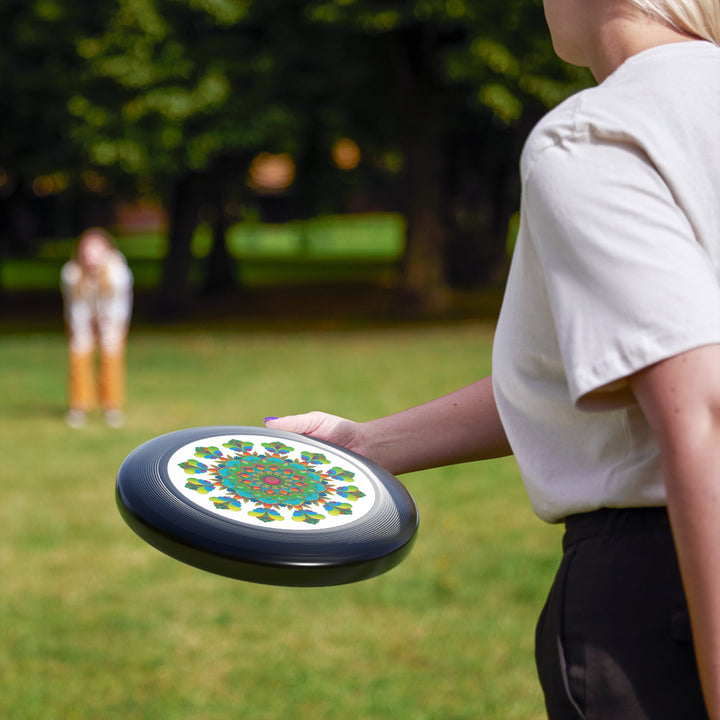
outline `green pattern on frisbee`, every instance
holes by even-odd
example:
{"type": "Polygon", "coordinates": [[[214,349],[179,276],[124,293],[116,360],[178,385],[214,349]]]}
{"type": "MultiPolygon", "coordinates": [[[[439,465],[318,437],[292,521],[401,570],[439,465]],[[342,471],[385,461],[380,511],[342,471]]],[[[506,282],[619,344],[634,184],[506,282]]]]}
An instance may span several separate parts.
{"type": "Polygon", "coordinates": [[[303,529],[337,527],[357,520],[368,512],[375,500],[375,487],[364,469],[347,458],[329,450],[323,453],[299,441],[290,445],[283,442],[260,442],[263,437],[247,436],[220,436],[189,444],[174,452],[168,464],[168,475],[173,485],[185,498],[217,515],[248,524],[285,529],[303,529]]]}

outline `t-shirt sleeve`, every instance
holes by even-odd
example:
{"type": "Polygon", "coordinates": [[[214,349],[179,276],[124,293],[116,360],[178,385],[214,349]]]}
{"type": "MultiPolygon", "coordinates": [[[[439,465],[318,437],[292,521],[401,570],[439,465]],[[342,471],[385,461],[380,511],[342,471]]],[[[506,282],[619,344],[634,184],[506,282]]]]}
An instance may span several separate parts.
{"type": "Polygon", "coordinates": [[[546,283],[571,397],[577,405],[592,407],[595,401],[623,403],[629,396],[626,378],[640,369],[696,347],[720,342],[720,284],[718,273],[664,180],[641,150],[628,142],[600,143],[587,138],[554,145],[541,152],[526,174],[524,189],[530,231],[546,283]]]}

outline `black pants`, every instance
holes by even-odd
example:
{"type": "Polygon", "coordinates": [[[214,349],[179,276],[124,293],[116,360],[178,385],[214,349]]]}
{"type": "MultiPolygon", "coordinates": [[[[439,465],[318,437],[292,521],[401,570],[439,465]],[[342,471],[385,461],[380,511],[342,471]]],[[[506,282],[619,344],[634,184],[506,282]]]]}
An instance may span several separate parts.
{"type": "Polygon", "coordinates": [[[568,518],[563,543],[563,559],[538,623],[536,635],[536,661],[550,720],[707,720],[693,648],[689,619],[668,517],[664,508],[602,510],[568,518]]]}

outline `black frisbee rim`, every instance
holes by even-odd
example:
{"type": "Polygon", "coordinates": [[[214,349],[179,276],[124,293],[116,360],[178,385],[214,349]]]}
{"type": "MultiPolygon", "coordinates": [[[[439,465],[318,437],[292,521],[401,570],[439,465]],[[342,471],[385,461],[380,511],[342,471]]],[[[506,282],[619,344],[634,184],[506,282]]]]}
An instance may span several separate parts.
{"type": "Polygon", "coordinates": [[[170,432],[145,442],[128,455],[118,471],[115,496],[120,514],[129,527],[147,543],[174,559],[208,572],[240,580],[271,585],[302,587],[337,585],[373,578],[397,566],[412,550],[419,523],[417,507],[413,498],[399,480],[368,459],[337,445],[304,435],[249,426],[205,426],[170,432]],[[293,530],[253,528],[209,512],[183,498],[169,481],[165,468],[171,455],[181,446],[212,437],[233,435],[252,436],[299,442],[323,450],[329,450],[362,469],[376,488],[374,506],[367,515],[338,528],[318,529],[303,534],[293,530]]]}

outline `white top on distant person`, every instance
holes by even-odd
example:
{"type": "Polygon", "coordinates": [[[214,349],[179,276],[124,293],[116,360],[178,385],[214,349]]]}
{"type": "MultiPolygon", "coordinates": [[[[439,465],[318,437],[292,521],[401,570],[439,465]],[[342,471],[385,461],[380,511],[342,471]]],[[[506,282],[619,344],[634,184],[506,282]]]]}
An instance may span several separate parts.
{"type": "Polygon", "coordinates": [[[720,4],[715,0],[545,0],[545,12],[557,55],[568,62],[590,68],[600,86],[580,93],[549,113],[532,133],[523,152],[521,228],[498,328],[493,361],[493,375],[446,396],[390,416],[360,423],[318,412],[267,420],[268,427],[309,434],[354,449],[396,474],[515,452],[534,507],[541,517],[553,522],[597,508],[667,505],[690,613],[701,682],[710,719],[720,720],[720,47],[720,4]]]}
{"type": "Polygon", "coordinates": [[[64,302],[64,313],[69,343],[69,410],[66,421],[74,428],[85,424],[86,416],[98,397],[109,426],[119,426],[124,422],[125,376],[125,349],[133,302],[133,277],[124,257],[116,248],[109,234],[101,228],[91,228],[83,233],[79,240],[76,257],[65,264],[61,272],[61,285],[64,302]],[[99,348],[100,359],[99,388],[95,387],[93,368],[95,349],[99,348]]]}

